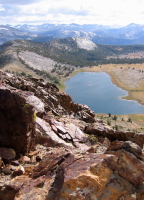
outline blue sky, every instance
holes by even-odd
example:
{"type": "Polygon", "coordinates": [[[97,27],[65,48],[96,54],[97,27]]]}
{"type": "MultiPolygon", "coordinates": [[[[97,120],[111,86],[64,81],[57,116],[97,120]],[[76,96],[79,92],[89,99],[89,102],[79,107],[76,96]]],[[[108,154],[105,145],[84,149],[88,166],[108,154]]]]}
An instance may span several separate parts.
{"type": "Polygon", "coordinates": [[[144,24],[144,0],[0,0],[0,24],[9,24],[13,25],[20,24],[39,24],[48,23],[61,24],[63,23],[68,24],[72,23],[85,24],[92,24],[115,25],[120,25],[124,26],[131,23],[144,24]]]}

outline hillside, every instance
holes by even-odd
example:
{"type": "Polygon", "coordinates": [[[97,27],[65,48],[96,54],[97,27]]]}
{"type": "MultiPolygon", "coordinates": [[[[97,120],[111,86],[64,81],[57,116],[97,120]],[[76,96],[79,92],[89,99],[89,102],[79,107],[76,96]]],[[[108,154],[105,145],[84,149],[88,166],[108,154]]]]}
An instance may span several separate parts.
{"type": "Polygon", "coordinates": [[[87,106],[75,103],[67,93],[61,93],[56,86],[42,79],[18,77],[10,73],[4,73],[0,72],[0,131],[0,200],[19,200],[17,199],[30,200],[37,199],[44,200],[51,200],[100,199],[110,199],[114,200],[121,199],[135,199],[140,200],[144,199],[143,187],[144,177],[144,155],[143,151],[144,137],[143,132],[139,133],[131,131],[118,131],[105,124],[101,119],[95,118],[95,114],[87,106]]]}
{"type": "Polygon", "coordinates": [[[38,70],[51,71],[55,72],[56,75],[65,76],[69,73],[69,74],[74,71],[75,67],[91,66],[95,65],[112,63],[116,64],[123,63],[144,63],[144,45],[133,45],[121,46],[103,45],[97,44],[88,39],[84,37],[73,38],[57,39],[53,40],[46,43],[39,43],[23,40],[17,40],[6,43],[0,46],[0,67],[2,68],[12,63],[13,61],[18,62],[31,70],[33,68],[38,68],[38,70]],[[37,67],[36,63],[43,66],[37,67]],[[32,62],[33,55],[35,57],[32,62]]]}
{"type": "Polygon", "coordinates": [[[50,56],[54,58],[54,59],[61,60],[61,62],[66,62],[70,64],[84,66],[90,65],[89,66],[101,64],[105,64],[112,63],[116,64],[121,63],[140,63],[144,62],[144,58],[143,54],[144,50],[144,46],[142,45],[131,45],[119,46],[113,45],[115,46],[109,45],[104,45],[96,44],[87,39],[83,38],[80,38],[80,43],[82,44],[86,43],[85,44],[89,41],[90,42],[89,47],[90,49],[85,48],[81,48],[79,45],[78,39],[72,38],[53,40],[46,44],[49,51],[50,56]]]}
{"type": "Polygon", "coordinates": [[[4,70],[5,71],[10,71],[15,73],[19,75],[23,75],[34,76],[38,78],[43,77],[57,84],[59,84],[59,79],[69,73],[73,71],[73,66],[72,66],[68,64],[64,64],[54,60],[54,59],[50,58],[48,50],[45,44],[41,43],[36,43],[28,41],[18,40],[14,41],[11,41],[4,44],[0,46],[0,68],[4,70]]]}

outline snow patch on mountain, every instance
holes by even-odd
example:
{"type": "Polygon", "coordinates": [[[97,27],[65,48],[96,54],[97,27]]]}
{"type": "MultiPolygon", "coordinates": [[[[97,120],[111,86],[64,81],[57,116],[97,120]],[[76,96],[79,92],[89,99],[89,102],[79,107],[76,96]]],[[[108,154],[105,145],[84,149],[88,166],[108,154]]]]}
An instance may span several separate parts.
{"type": "Polygon", "coordinates": [[[85,37],[79,37],[75,38],[72,38],[76,41],[78,48],[83,49],[90,51],[95,50],[93,49],[97,48],[97,45],[90,40],[85,37]]]}

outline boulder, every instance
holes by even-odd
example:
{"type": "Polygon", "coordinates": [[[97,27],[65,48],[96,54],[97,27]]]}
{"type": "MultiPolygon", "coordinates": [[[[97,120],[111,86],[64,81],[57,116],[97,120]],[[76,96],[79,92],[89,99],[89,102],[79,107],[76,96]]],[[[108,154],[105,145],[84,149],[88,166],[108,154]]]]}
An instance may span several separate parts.
{"type": "Polygon", "coordinates": [[[0,147],[0,156],[4,159],[8,160],[13,159],[16,157],[16,153],[14,149],[10,148],[8,148],[0,147]]]}
{"type": "Polygon", "coordinates": [[[19,159],[20,163],[29,163],[30,162],[30,158],[27,156],[23,156],[19,159]]]}
{"type": "Polygon", "coordinates": [[[12,172],[12,177],[14,177],[22,175],[25,173],[24,167],[20,165],[20,167],[19,165],[13,173],[12,172]]]}
{"type": "Polygon", "coordinates": [[[10,175],[12,173],[11,169],[7,166],[5,166],[2,168],[2,172],[6,175],[10,175]]]}
{"type": "Polygon", "coordinates": [[[142,182],[144,182],[144,162],[138,159],[137,158],[136,156],[122,149],[122,150],[117,151],[113,154],[117,156],[115,157],[110,157],[113,159],[107,159],[107,163],[108,163],[110,168],[115,171],[122,177],[131,183],[137,188],[139,187],[142,182]]]}
{"type": "Polygon", "coordinates": [[[8,89],[3,86],[0,86],[0,131],[0,143],[1,147],[5,147],[12,148],[17,152],[19,152],[24,153],[29,151],[32,147],[33,143],[32,139],[34,139],[34,123],[33,119],[34,115],[33,107],[29,105],[27,107],[27,103],[25,99],[22,95],[20,91],[12,90],[8,89]]]}
{"type": "Polygon", "coordinates": [[[124,150],[129,152],[133,154],[138,158],[144,161],[144,156],[142,150],[142,148],[136,144],[130,141],[122,142],[124,141],[114,141],[114,143],[113,141],[109,147],[108,146],[107,152],[110,153],[110,151],[117,151],[121,149],[125,149],[124,150]]]}

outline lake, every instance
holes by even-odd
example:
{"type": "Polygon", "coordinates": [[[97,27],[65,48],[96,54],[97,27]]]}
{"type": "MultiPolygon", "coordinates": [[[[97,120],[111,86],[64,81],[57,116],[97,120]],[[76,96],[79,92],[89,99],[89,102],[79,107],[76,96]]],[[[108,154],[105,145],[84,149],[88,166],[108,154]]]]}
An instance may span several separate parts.
{"type": "Polygon", "coordinates": [[[144,115],[144,106],[135,101],[129,100],[125,100],[120,97],[128,96],[128,92],[120,88],[113,84],[109,75],[105,73],[101,72],[100,73],[88,72],[80,72],[65,82],[66,87],[65,91],[70,95],[75,102],[88,105],[95,113],[103,113],[107,114],[110,113],[114,115],[116,115],[121,114],[119,115],[128,114],[138,114],[143,113],[144,115]]]}

